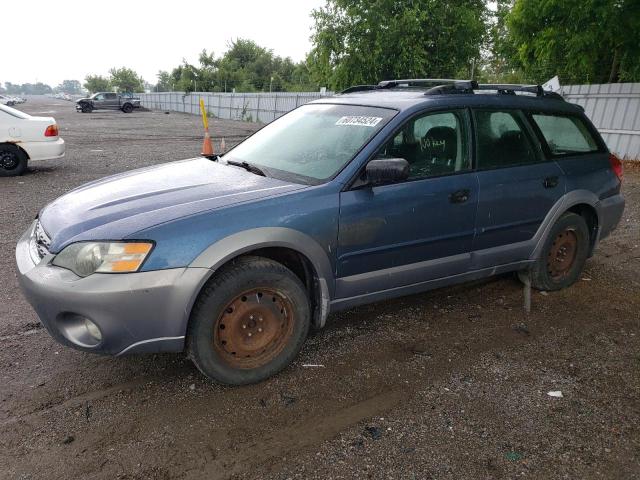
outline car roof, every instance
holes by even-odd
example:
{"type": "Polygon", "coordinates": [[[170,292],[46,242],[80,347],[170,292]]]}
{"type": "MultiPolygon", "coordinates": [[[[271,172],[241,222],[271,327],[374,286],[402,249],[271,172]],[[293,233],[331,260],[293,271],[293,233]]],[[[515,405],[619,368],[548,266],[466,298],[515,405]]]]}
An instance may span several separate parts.
{"type": "Polygon", "coordinates": [[[311,102],[313,104],[335,104],[356,105],[389,108],[401,111],[418,109],[455,107],[459,108],[467,106],[472,107],[507,108],[574,113],[584,113],[581,107],[558,98],[550,97],[543,97],[525,94],[479,93],[454,93],[426,94],[424,89],[403,88],[391,89],[368,90],[342,94],[338,94],[311,102]]]}

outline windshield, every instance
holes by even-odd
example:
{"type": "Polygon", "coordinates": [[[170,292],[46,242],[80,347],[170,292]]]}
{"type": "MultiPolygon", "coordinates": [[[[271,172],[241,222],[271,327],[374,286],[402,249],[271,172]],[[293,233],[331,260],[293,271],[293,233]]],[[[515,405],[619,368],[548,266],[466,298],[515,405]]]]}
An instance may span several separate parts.
{"type": "Polygon", "coordinates": [[[225,161],[246,162],[260,168],[269,176],[299,183],[320,184],[336,175],[384,125],[396,114],[395,110],[382,108],[347,105],[311,104],[298,108],[269,124],[229,152],[224,157],[225,161]]]}

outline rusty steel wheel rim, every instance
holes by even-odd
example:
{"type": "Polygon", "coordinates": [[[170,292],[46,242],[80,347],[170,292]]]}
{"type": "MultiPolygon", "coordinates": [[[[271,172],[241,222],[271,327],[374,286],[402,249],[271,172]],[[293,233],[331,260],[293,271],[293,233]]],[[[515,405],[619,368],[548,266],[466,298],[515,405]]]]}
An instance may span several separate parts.
{"type": "Polygon", "coordinates": [[[574,263],[577,254],[578,238],[574,230],[566,229],[557,235],[550,249],[547,260],[547,266],[548,272],[552,279],[557,280],[566,277],[569,273],[574,263]]]}
{"type": "Polygon", "coordinates": [[[215,350],[226,363],[233,368],[246,369],[257,368],[267,364],[280,354],[293,335],[294,316],[292,303],[286,296],[276,290],[265,288],[258,288],[243,292],[226,305],[214,326],[213,341],[215,350]]]}

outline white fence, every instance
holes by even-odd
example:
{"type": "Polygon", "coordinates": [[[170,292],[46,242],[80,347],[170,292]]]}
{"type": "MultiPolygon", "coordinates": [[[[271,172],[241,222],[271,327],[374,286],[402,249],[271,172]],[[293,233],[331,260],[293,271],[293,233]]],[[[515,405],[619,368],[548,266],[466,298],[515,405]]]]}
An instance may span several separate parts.
{"type": "Polygon", "coordinates": [[[320,98],[333,95],[332,92],[323,93],[317,92],[283,93],[219,93],[195,92],[187,95],[174,92],[170,93],[157,93],[141,94],[141,104],[145,107],[150,109],[172,111],[195,114],[200,114],[199,102],[202,97],[209,114],[222,119],[240,120],[254,122],[268,123],[299,106],[320,98]]]}
{"type": "Polygon", "coordinates": [[[587,115],[599,130],[611,151],[622,158],[636,160],[640,160],[640,83],[620,83],[616,84],[602,84],[565,86],[562,90],[563,95],[567,101],[582,105],[587,115]]]}
{"type": "MultiPolygon", "coordinates": [[[[590,118],[602,134],[610,149],[622,158],[640,160],[640,83],[586,85],[564,86],[562,92],[567,101],[582,105],[590,118]]],[[[150,109],[174,111],[195,114],[199,114],[199,99],[203,99],[208,112],[218,118],[268,123],[298,106],[323,97],[332,96],[333,92],[267,93],[193,93],[188,95],[173,92],[141,94],[141,101],[143,106],[150,109]]]]}

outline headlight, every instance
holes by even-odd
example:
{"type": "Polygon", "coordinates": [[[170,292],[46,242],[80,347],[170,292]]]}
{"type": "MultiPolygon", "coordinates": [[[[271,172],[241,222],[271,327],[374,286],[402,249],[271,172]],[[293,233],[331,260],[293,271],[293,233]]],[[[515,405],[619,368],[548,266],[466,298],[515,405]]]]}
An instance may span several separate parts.
{"type": "Polygon", "coordinates": [[[147,242],[80,242],[69,245],[53,259],[53,265],[69,269],[81,277],[85,277],[94,273],[123,273],[134,272],[138,270],[153,247],[153,243],[147,242]]]}

